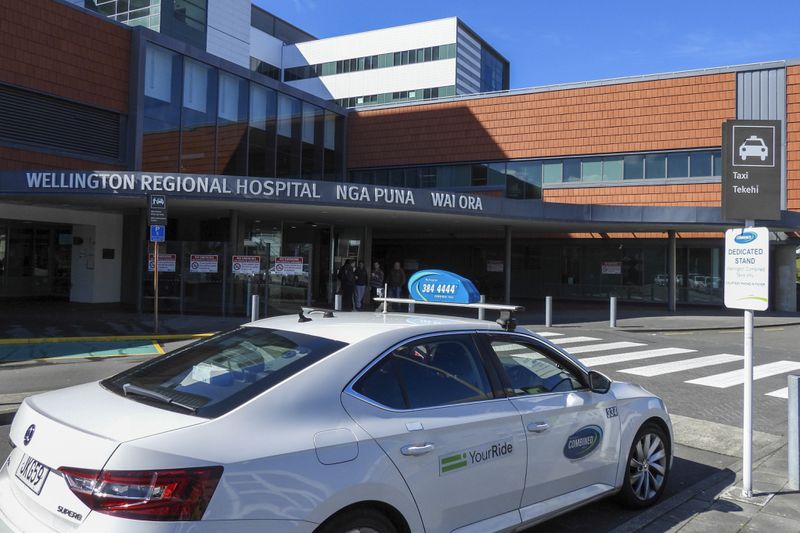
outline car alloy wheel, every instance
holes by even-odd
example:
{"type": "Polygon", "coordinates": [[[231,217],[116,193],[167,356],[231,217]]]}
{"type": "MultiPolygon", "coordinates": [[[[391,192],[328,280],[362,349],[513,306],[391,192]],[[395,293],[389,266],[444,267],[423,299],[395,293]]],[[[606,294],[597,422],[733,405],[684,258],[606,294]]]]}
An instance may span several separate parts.
{"type": "Polygon", "coordinates": [[[657,425],[653,423],[648,423],[640,429],[633,441],[627,462],[625,481],[620,496],[623,502],[630,506],[639,508],[651,505],[656,502],[663,492],[669,475],[669,444],[664,431],[657,425]]]}

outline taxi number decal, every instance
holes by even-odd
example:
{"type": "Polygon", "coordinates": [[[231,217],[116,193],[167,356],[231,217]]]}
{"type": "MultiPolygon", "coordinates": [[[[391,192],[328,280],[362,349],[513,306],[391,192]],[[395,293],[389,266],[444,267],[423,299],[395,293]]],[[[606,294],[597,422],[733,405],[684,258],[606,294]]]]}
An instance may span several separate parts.
{"type": "Polygon", "coordinates": [[[618,411],[616,406],[612,407],[606,408],[606,414],[607,418],[613,418],[618,416],[618,411]]]}

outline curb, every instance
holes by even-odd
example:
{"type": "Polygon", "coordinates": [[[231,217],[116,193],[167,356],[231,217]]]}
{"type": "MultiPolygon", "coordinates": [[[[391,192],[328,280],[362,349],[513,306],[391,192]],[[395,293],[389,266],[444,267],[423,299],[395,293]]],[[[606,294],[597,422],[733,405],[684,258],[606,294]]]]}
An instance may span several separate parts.
{"type": "MultiPolygon", "coordinates": [[[[735,474],[733,484],[738,478],[742,468],[742,460],[737,460],[718,472],[672,496],[624,523],[611,530],[610,533],[633,533],[644,529],[651,523],[708,489],[720,483],[731,474],[735,474]]],[[[753,461],[753,471],[767,459],[786,446],[786,442],[781,441],[774,444],[766,446],[753,456],[759,457],[753,461]]]]}
{"type": "Polygon", "coordinates": [[[0,345],[36,344],[75,342],[109,342],[132,341],[157,340],[181,340],[195,338],[205,338],[213,335],[217,332],[211,332],[207,333],[166,334],[108,336],[61,337],[21,338],[12,338],[0,339],[0,345]]]}

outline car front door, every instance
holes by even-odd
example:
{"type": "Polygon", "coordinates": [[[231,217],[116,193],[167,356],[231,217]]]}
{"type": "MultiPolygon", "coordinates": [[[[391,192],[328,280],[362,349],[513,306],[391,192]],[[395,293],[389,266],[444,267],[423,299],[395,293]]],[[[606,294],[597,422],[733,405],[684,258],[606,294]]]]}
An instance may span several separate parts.
{"type": "Polygon", "coordinates": [[[514,526],[520,522],[518,509],[523,491],[527,459],[526,440],[519,412],[503,394],[495,368],[478,350],[473,333],[429,336],[409,341],[392,350],[359,376],[342,395],[343,405],[357,423],[375,439],[400,471],[412,493],[428,532],[448,532],[477,522],[480,531],[494,531],[514,526]]]}
{"type": "Polygon", "coordinates": [[[523,520],[532,519],[563,504],[569,505],[572,500],[584,500],[612,490],[616,483],[617,467],[620,455],[620,429],[616,400],[610,392],[603,394],[589,391],[584,373],[576,364],[544,343],[529,337],[510,334],[482,334],[481,338],[496,356],[512,402],[520,411],[527,436],[527,478],[522,500],[521,511],[523,520]],[[555,498],[559,498],[546,504],[541,503],[555,498]]]}

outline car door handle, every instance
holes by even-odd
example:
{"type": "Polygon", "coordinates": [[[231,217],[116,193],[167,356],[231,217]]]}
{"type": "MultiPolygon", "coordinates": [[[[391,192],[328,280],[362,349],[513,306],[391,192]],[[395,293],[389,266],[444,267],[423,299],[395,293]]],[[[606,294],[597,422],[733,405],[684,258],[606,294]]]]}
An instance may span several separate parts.
{"type": "Polygon", "coordinates": [[[419,445],[406,445],[401,448],[401,454],[408,456],[418,456],[423,455],[430,452],[434,450],[435,446],[431,443],[426,443],[419,445]]]}
{"type": "Polygon", "coordinates": [[[550,428],[549,424],[545,422],[537,422],[528,424],[527,428],[529,432],[540,433],[545,431],[550,428]]]}

